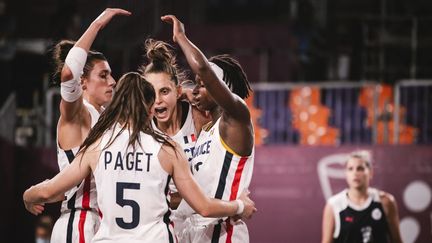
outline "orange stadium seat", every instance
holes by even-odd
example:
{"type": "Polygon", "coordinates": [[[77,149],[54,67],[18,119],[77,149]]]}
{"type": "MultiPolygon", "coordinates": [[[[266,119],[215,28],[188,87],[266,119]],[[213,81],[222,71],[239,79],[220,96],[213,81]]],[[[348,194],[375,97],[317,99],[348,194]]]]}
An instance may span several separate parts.
{"type": "Polygon", "coordinates": [[[261,116],[262,112],[261,110],[254,107],[253,102],[254,99],[253,92],[245,101],[250,111],[252,122],[254,126],[255,145],[259,146],[260,145],[264,144],[264,141],[268,134],[268,132],[265,128],[261,127],[259,120],[261,116]]]}
{"type": "MultiPolygon", "coordinates": [[[[359,105],[367,109],[367,126],[372,127],[374,116],[377,120],[377,144],[394,144],[394,123],[393,119],[395,110],[393,100],[393,87],[388,85],[380,85],[378,86],[371,86],[363,88],[359,97],[359,105]],[[374,91],[377,90],[377,109],[374,108],[374,91]],[[374,114],[376,110],[377,114],[374,114]]],[[[406,115],[406,107],[401,106],[397,114],[401,122],[399,125],[399,130],[398,139],[400,144],[411,144],[415,143],[418,129],[414,127],[402,123],[406,115]]]]}
{"type": "Polygon", "coordinates": [[[293,114],[292,126],[300,132],[300,144],[305,145],[335,145],[338,143],[339,131],[338,129],[329,127],[328,122],[331,112],[329,108],[322,105],[320,99],[320,89],[316,87],[302,87],[292,90],[288,104],[293,114]]]}

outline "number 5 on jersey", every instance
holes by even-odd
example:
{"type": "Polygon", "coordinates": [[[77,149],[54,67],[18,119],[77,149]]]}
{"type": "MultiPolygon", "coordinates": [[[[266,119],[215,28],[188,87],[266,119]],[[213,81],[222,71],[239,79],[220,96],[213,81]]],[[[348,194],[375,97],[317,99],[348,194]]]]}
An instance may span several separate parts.
{"type": "Polygon", "coordinates": [[[117,182],[116,187],[116,203],[122,207],[126,206],[130,206],[132,209],[132,221],[130,222],[125,222],[123,218],[116,218],[116,222],[118,226],[124,229],[132,229],[138,226],[139,222],[140,209],[139,205],[136,201],[128,199],[124,199],[124,190],[129,189],[134,190],[138,190],[140,189],[140,185],[139,183],[135,183],[117,182]]]}

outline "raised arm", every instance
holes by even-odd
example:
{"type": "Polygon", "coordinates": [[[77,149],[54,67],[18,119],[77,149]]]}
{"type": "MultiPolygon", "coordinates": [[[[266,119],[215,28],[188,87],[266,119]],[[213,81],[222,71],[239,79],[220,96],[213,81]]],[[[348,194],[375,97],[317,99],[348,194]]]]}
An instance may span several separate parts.
{"type": "Polygon", "coordinates": [[[230,116],[237,120],[241,121],[250,122],[250,113],[244,101],[239,97],[230,91],[224,81],[219,79],[213,70],[204,54],[189,40],[185,34],[184,24],[178,20],[174,15],[167,15],[160,18],[165,22],[169,23],[173,25],[173,41],[178,43],[182,50],[187,60],[189,65],[195,74],[199,76],[208,91],[220,107],[230,116]]]}
{"type": "Polygon", "coordinates": [[[206,196],[193,177],[191,173],[190,168],[184,153],[178,144],[175,144],[175,150],[168,146],[163,146],[159,155],[159,160],[171,163],[172,165],[172,170],[173,178],[179,192],[183,198],[196,212],[205,217],[220,217],[233,216],[240,214],[242,218],[250,218],[256,210],[253,202],[249,198],[246,192],[243,193],[238,200],[229,202],[210,198],[206,196]]]}
{"type": "Polygon", "coordinates": [[[73,121],[75,119],[79,120],[80,115],[80,111],[83,111],[83,105],[81,97],[82,95],[82,90],[80,84],[81,75],[86,62],[88,52],[98,33],[105,25],[109,23],[112,18],[117,15],[130,15],[131,13],[123,9],[111,8],[107,8],[104,12],[95,19],[69,52],[66,59],[60,75],[62,100],[60,105],[61,119],[65,122],[73,121]]]}
{"type": "Polygon", "coordinates": [[[335,224],[335,222],[332,208],[328,202],[325,207],[323,212],[322,227],[322,236],[321,243],[332,243],[333,241],[333,235],[335,224]]]}
{"type": "Polygon", "coordinates": [[[92,147],[84,154],[80,153],[65,169],[60,171],[55,177],[50,180],[47,180],[31,187],[24,192],[23,199],[26,209],[33,214],[37,215],[43,212],[43,206],[45,203],[54,202],[64,199],[64,193],[82,182],[91,171],[91,163],[97,160],[100,154],[99,150],[92,147]]]}

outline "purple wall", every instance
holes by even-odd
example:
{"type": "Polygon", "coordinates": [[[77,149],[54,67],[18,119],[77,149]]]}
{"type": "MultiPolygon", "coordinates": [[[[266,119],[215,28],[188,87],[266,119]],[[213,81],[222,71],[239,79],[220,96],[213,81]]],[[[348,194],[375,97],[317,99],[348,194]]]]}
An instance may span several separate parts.
{"type": "MultiPolygon", "coordinates": [[[[275,243],[296,242],[300,243],[319,242],[321,233],[321,220],[325,199],[322,185],[328,184],[328,194],[338,192],[347,185],[343,179],[333,178],[329,180],[325,173],[335,173],[334,169],[339,169],[333,176],[340,176],[340,165],[338,161],[342,160],[345,153],[358,149],[368,149],[373,151],[375,175],[371,185],[394,194],[397,200],[406,243],[432,242],[432,204],[431,200],[432,176],[432,146],[372,146],[354,147],[344,146],[339,148],[331,147],[299,147],[273,146],[257,148],[254,172],[251,188],[251,196],[256,203],[259,211],[248,223],[252,243],[275,243]],[[320,183],[318,168],[319,164],[323,166],[320,183]]],[[[55,150],[16,147],[0,140],[1,195],[6,195],[4,200],[0,200],[0,204],[4,211],[0,225],[1,233],[0,242],[33,242],[35,217],[25,211],[22,201],[22,192],[31,185],[54,176],[57,170],[55,150]]],[[[58,217],[59,204],[48,206],[47,213],[58,217]]]]}
{"type": "Polygon", "coordinates": [[[346,146],[338,148],[332,147],[299,147],[273,146],[271,147],[259,147],[256,151],[254,174],[250,190],[252,198],[256,203],[259,211],[248,223],[252,243],[267,243],[297,242],[301,243],[320,242],[322,213],[325,202],[324,190],[331,189],[331,193],[337,193],[346,186],[345,180],[340,178],[329,178],[328,174],[335,174],[329,177],[341,177],[341,166],[338,162],[342,161],[345,154],[357,149],[367,149],[372,151],[374,156],[373,168],[375,174],[371,186],[393,193],[398,203],[401,221],[401,229],[405,243],[416,242],[432,242],[431,226],[432,214],[431,190],[432,186],[432,146],[370,146],[354,147],[346,146]],[[319,163],[323,167],[321,171],[321,184],[318,169],[319,163]],[[328,187],[324,187],[327,182],[328,187]]]}

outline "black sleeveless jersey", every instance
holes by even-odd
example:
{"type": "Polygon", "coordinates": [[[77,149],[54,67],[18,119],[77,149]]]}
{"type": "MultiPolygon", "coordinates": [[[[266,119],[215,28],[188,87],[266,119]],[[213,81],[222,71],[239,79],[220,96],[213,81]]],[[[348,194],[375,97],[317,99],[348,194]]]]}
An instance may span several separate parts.
{"type": "Polygon", "coordinates": [[[349,200],[347,194],[347,189],[329,199],[329,202],[333,209],[335,220],[335,229],[333,237],[335,243],[385,243],[389,242],[389,231],[385,213],[381,204],[378,190],[371,188],[368,190],[369,197],[365,204],[360,207],[352,204],[349,200]]]}

